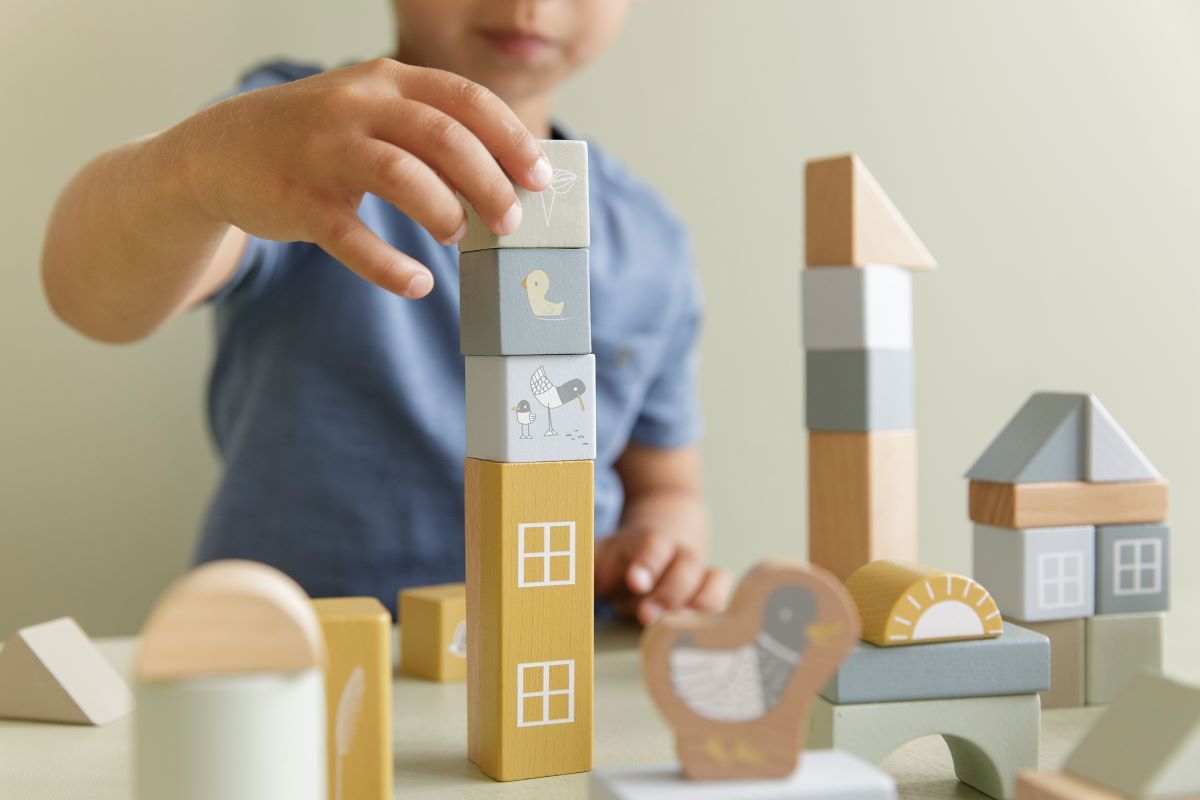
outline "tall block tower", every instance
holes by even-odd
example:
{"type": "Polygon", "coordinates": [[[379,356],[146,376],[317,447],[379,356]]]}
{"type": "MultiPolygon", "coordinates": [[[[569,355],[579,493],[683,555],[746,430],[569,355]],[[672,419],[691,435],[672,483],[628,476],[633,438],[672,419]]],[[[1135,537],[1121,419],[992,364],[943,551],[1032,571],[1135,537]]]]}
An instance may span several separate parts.
{"type": "Polygon", "coordinates": [[[847,155],[811,161],[806,166],[806,268],[802,274],[803,338],[806,351],[806,425],[809,431],[809,560],[844,580],[860,566],[883,557],[917,561],[916,446],[913,386],[912,271],[934,269],[934,259],[857,156],[847,155]]]}
{"type": "Polygon", "coordinates": [[[506,781],[590,770],[592,764],[593,708],[593,506],[595,442],[595,361],[591,353],[587,147],[582,141],[543,141],[542,146],[555,171],[551,186],[539,194],[517,189],[525,213],[520,228],[508,236],[496,237],[472,214],[460,246],[461,340],[466,362],[467,455],[465,464],[468,714],[468,755],[487,776],[506,781]]]}

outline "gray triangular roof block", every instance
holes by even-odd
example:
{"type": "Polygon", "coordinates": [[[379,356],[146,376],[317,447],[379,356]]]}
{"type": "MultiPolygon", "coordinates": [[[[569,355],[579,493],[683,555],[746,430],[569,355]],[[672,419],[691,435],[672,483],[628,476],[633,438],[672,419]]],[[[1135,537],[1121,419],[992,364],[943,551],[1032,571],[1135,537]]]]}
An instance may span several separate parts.
{"type": "Polygon", "coordinates": [[[1144,798],[1192,797],[1200,795],[1200,687],[1187,685],[1158,675],[1143,674],[1131,680],[1070,755],[1064,766],[1065,771],[1129,797],[1144,798]]]}
{"type": "Polygon", "coordinates": [[[1097,482],[1151,480],[1161,478],[1160,474],[1095,396],[1093,394],[1088,405],[1088,444],[1086,480],[1097,482]]]}

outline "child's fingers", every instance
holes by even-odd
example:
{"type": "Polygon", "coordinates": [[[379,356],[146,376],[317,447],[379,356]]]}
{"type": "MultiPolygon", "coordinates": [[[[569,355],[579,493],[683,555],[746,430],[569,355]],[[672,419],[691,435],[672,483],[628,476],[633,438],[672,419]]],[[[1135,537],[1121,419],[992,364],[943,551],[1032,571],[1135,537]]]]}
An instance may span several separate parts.
{"type": "Polygon", "coordinates": [[[412,298],[424,297],[433,289],[432,274],[420,263],[390,246],[369,229],[350,209],[331,209],[323,210],[316,243],[330,255],[365,279],[395,294],[412,298]]]}
{"type": "Polygon", "coordinates": [[[653,591],[648,598],[663,608],[674,611],[683,608],[695,592],[705,574],[705,567],[695,555],[687,550],[679,550],[670,565],[663,573],[653,591]]]}
{"type": "Polygon", "coordinates": [[[635,593],[640,595],[649,593],[659,582],[660,578],[670,565],[678,549],[676,542],[669,537],[652,531],[643,538],[640,546],[630,560],[629,567],[626,573],[626,582],[629,589],[635,593]]]}
{"type": "Polygon", "coordinates": [[[727,571],[715,568],[709,568],[703,577],[698,588],[688,603],[688,607],[700,612],[710,613],[721,610],[725,607],[732,584],[732,578],[727,571]]]}
{"type": "Polygon", "coordinates": [[[618,589],[625,570],[625,558],[615,534],[598,542],[596,547],[595,574],[595,590],[598,596],[608,596],[618,589]]]}
{"type": "Polygon", "coordinates": [[[351,177],[357,189],[366,190],[392,204],[427,230],[439,241],[445,244],[456,243],[465,231],[465,215],[461,205],[451,189],[429,166],[416,156],[387,142],[372,139],[362,146],[350,163],[351,177]]]}

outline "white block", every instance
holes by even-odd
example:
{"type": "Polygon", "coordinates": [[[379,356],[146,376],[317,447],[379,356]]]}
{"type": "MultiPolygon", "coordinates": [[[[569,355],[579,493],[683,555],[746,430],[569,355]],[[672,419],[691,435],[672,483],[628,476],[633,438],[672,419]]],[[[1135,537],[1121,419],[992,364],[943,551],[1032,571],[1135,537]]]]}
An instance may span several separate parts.
{"type": "Polygon", "coordinates": [[[911,349],[913,340],[912,277],[911,271],[898,267],[883,265],[862,267],[825,267],[804,269],[802,273],[802,306],[804,347],[809,350],[876,349],[911,349]]]}
{"type": "Polygon", "coordinates": [[[799,767],[790,778],[777,780],[746,781],[698,781],[686,779],[677,764],[619,769],[601,769],[591,772],[589,783],[589,797],[594,800],[752,800],[893,800],[897,796],[895,781],[877,767],[851,754],[836,750],[810,750],[802,753],[799,767]]]}
{"type": "Polygon", "coordinates": [[[1032,622],[1089,617],[1095,612],[1095,528],[1091,526],[1070,526],[1016,529],[977,524],[974,528],[974,579],[989,590],[1005,620],[1032,622]]]}

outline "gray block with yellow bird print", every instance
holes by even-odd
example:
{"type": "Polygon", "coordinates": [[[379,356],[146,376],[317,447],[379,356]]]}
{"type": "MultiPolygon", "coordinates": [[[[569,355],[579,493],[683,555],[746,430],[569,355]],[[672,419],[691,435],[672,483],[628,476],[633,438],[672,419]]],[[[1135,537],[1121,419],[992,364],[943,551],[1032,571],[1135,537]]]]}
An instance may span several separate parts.
{"type": "Polygon", "coordinates": [[[578,355],[470,356],[466,358],[467,457],[498,462],[544,462],[595,459],[595,360],[592,354],[578,355]]]}
{"type": "Polygon", "coordinates": [[[590,298],[587,249],[511,248],[485,250],[463,253],[460,258],[461,352],[465,355],[507,355],[582,354],[591,352],[590,298]]]}

